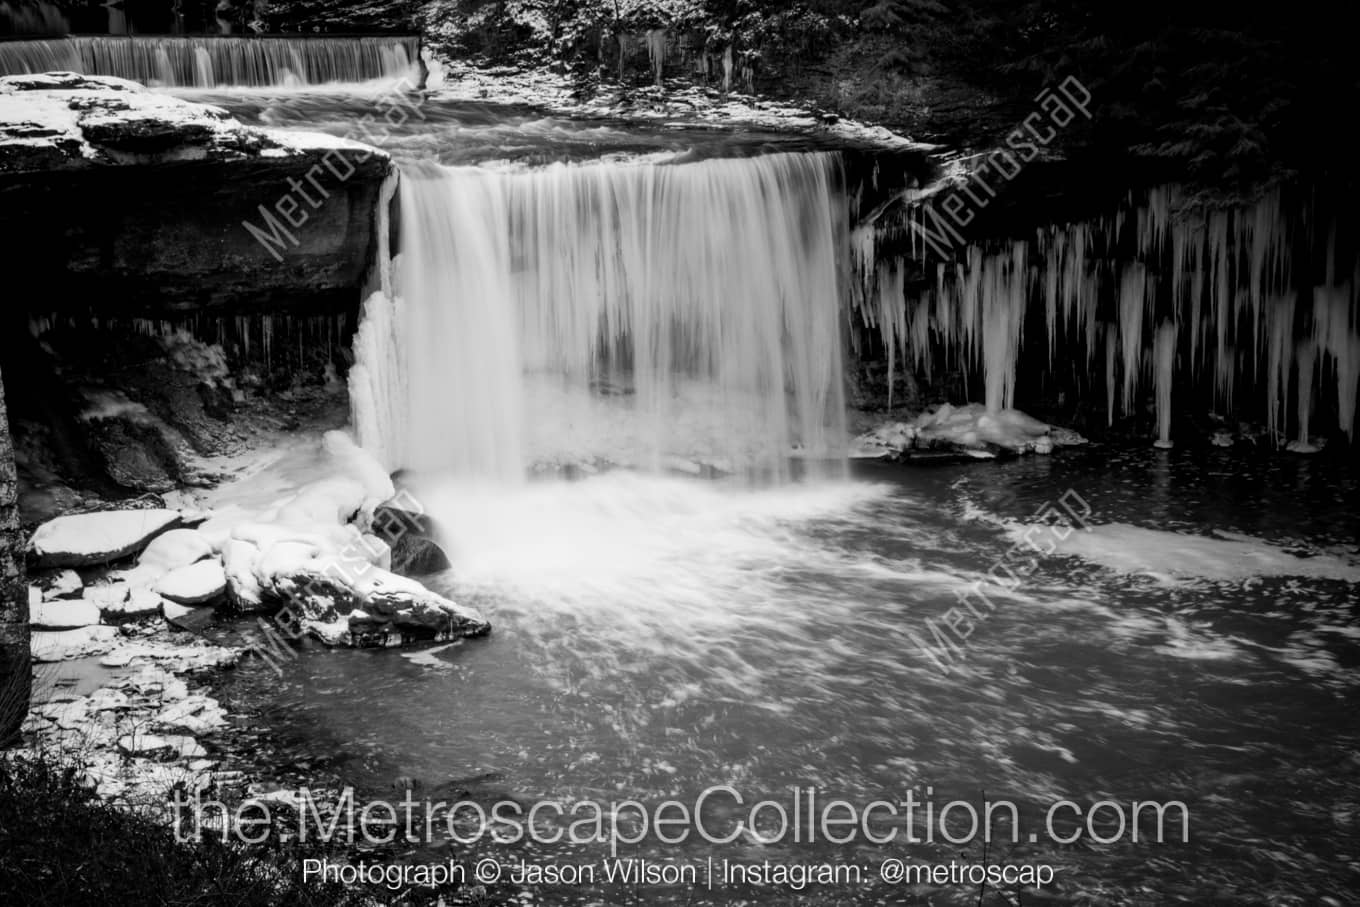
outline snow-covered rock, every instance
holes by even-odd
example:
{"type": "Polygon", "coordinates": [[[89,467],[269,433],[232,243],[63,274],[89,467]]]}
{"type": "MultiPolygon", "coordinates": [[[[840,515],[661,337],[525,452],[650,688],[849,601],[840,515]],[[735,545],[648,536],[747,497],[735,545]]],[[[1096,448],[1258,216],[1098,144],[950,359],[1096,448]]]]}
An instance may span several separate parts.
{"type": "Polygon", "coordinates": [[[387,471],[372,454],[357,445],[349,435],[342,431],[329,431],[322,438],[323,448],[337,468],[347,477],[360,483],[364,490],[364,500],[362,506],[370,516],[379,503],[387,501],[396,494],[396,489],[387,471]]]}
{"type": "Polygon", "coordinates": [[[181,605],[168,600],[162,600],[162,613],[165,619],[172,624],[176,624],[193,614],[196,609],[191,606],[181,605]]]}
{"type": "Polygon", "coordinates": [[[287,601],[305,627],[330,645],[345,642],[360,644],[405,637],[440,639],[483,635],[491,630],[489,622],[476,610],[459,605],[427,589],[417,581],[393,574],[365,562],[346,561],[314,550],[308,551],[295,547],[286,552],[271,552],[265,557],[271,571],[267,584],[274,596],[287,601]]]}
{"type": "MultiPolygon", "coordinates": [[[[355,286],[372,251],[377,217],[358,214],[378,210],[383,184],[395,170],[386,151],[334,136],[245,125],[224,110],[120,79],[71,73],[0,76],[0,172],[6,179],[5,205],[0,208],[11,260],[30,262],[34,282],[58,296],[79,286],[97,287],[106,298],[119,298],[154,284],[161,306],[197,310],[229,300],[275,300],[283,307],[304,306],[355,286]],[[192,229],[180,229],[187,198],[196,198],[192,229]],[[321,185],[291,194],[289,186],[310,179],[321,185]],[[63,255],[43,254],[57,247],[63,255]]],[[[170,484],[176,477],[160,469],[139,478],[139,485],[170,484]]],[[[100,447],[106,457],[115,450],[111,443],[100,447]]]]}
{"type": "MultiPolygon", "coordinates": [[[[316,479],[274,504],[265,496],[235,498],[226,490],[215,505],[218,516],[200,531],[219,542],[227,600],[240,611],[290,608],[306,630],[329,644],[371,644],[380,641],[450,638],[485,634],[491,627],[477,611],[464,608],[418,583],[392,573],[395,537],[426,529],[419,513],[399,506],[402,500],[383,468],[344,433],[330,432],[321,440],[321,463],[306,464],[316,479]]],[[[182,623],[197,616],[166,608],[167,616],[182,623]]]]}
{"type": "Polygon", "coordinates": [[[180,515],[177,511],[161,509],[98,512],[61,516],[49,521],[38,528],[29,543],[29,555],[36,567],[79,567],[109,563],[142,551],[157,535],[176,527],[180,522],[180,515]]]}
{"type": "Polygon", "coordinates": [[[206,756],[207,750],[191,736],[175,735],[161,735],[146,733],[134,733],[120,737],[117,742],[118,748],[126,754],[139,757],[190,758],[206,756]]]}
{"type": "Polygon", "coordinates": [[[212,556],[213,548],[201,534],[192,529],[174,529],[155,538],[140,555],[137,562],[139,567],[158,570],[161,575],[212,556]]]}
{"type": "Polygon", "coordinates": [[[43,602],[30,606],[30,627],[42,630],[68,630],[97,625],[100,621],[100,609],[92,603],[81,600],[67,600],[65,601],[43,602]]]}
{"type": "Polygon", "coordinates": [[[39,584],[43,591],[43,598],[48,601],[80,597],[84,582],[76,571],[69,569],[64,569],[39,580],[39,584]]]}
{"type": "Polygon", "coordinates": [[[260,610],[263,606],[263,592],[255,572],[256,565],[261,555],[259,548],[249,542],[238,539],[227,539],[222,550],[224,572],[226,577],[228,600],[235,609],[245,612],[260,610]]]}
{"type": "Polygon", "coordinates": [[[947,403],[908,422],[890,422],[858,437],[852,446],[852,458],[893,458],[928,452],[952,452],[965,456],[990,458],[999,452],[1050,454],[1055,447],[1084,444],[1087,440],[1067,429],[1054,428],[1015,409],[990,412],[979,403],[956,407],[947,403]]]}
{"type": "Polygon", "coordinates": [[[198,605],[207,603],[223,596],[226,592],[227,580],[221,563],[215,559],[197,562],[171,571],[155,584],[154,590],[165,599],[183,605],[198,605]]]}
{"type": "Polygon", "coordinates": [[[82,594],[83,599],[93,604],[102,611],[117,611],[122,604],[128,601],[132,588],[128,582],[119,580],[111,582],[94,584],[84,587],[82,594]]]}
{"type": "Polygon", "coordinates": [[[109,603],[101,607],[101,612],[107,620],[122,620],[149,616],[160,612],[162,599],[159,594],[149,588],[133,588],[123,600],[109,603]]]}
{"type": "Polygon", "coordinates": [[[31,634],[31,654],[34,662],[57,662],[73,658],[106,653],[116,645],[119,635],[117,628],[106,626],[88,626],[83,628],[61,631],[36,631],[31,634]]]}

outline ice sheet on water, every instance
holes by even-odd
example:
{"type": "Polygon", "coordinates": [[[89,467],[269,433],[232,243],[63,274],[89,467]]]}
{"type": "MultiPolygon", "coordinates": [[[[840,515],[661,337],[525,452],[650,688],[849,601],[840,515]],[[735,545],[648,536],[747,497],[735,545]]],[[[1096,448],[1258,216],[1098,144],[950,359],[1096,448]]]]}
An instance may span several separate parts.
{"type": "MultiPolygon", "coordinates": [[[[1322,553],[1305,556],[1258,538],[1238,534],[1200,535],[1146,528],[1122,523],[1110,523],[1073,531],[1063,539],[1056,533],[1045,534],[1043,543],[1056,545],[1055,554],[1074,556],[1125,575],[1147,576],[1169,584],[1191,581],[1240,582],[1258,577],[1298,577],[1360,583],[1360,564],[1342,555],[1322,553]]],[[[1008,522],[1007,531],[1018,542],[1024,542],[1028,526],[1008,522]]]]}

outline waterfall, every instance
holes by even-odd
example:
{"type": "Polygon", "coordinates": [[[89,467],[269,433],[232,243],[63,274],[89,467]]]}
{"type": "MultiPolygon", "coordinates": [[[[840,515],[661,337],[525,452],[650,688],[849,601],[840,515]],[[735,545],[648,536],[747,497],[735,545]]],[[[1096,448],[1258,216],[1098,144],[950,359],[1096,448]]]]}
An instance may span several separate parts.
{"type": "Polygon", "coordinates": [[[659,163],[559,165],[520,173],[429,164],[405,166],[400,188],[401,238],[393,272],[395,298],[371,297],[357,346],[358,374],[351,387],[361,444],[383,455],[388,465],[516,482],[528,463],[608,461],[645,468],[665,467],[677,457],[719,468],[785,474],[791,449],[837,458],[845,446],[840,292],[845,273],[844,201],[836,155],[778,154],[686,164],[659,163]]]}
{"type": "Polygon", "coordinates": [[[80,36],[54,39],[0,42],[0,75],[64,71],[125,78],[150,85],[179,87],[266,86],[361,82],[371,80],[405,78],[418,85],[419,39],[412,37],[307,38],[291,37],[142,37],[80,36]]]}
{"type": "Polygon", "coordinates": [[[1205,404],[1228,407],[1245,401],[1257,405],[1270,431],[1282,440],[1291,427],[1289,405],[1292,384],[1299,447],[1305,447],[1314,409],[1324,399],[1335,408],[1335,425],[1349,436],[1353,431],[1360,371],[1360,322],[1357,318],[1360,260],[1345,240],[1355,231],[1343,202],[1325,209],[1308,197],[1287,199],[1282,189],[1240,207],[1207,209],[1189,203],[1176,186],[1157,187],[1101,218],[1043,227],[1028,241],[980,241],[961,247],[943,262],[915,241],[920,212],[909,207],[899,222],[860,228],[851,245],[858,285],[850,295],[860,322],[880,333],[891,360],[910,359],[929,376],[932,361],[956,362],[983,379],[988,408],[1010,407],[1023,340],[1046,340],[1046,367],[1023,372],[1039,380],[1076,381],[1078,389],[1098,394],[1103,379],[1109,421],[1140,412],[1140,396],[1152,385],[1160,440],[1168,441],[1172,382],[1185,395],[1204,387],[1205,404]],[[1259,395],[1251,401],[1237,399],[1242,388],[1259,395]],[[1103,351],[1103,373],[1092,366],[1103,351]]]}

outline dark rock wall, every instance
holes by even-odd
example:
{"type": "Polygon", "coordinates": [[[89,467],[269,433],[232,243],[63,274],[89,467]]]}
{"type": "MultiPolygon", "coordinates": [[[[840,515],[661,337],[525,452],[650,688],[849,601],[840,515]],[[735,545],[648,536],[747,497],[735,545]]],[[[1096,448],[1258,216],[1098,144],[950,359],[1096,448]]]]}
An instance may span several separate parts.
{"type": "Polygon", "coordinates": [[[169,312],[190,309],[340,310],[357,307],[357,295],[375,250],[373,219],[387,164],[379,159],[356,163],[356,175],[342,184],[323,171],[324,199],[304,182],[317,157],[283,161],[150,165],[74,173],[0,175],[0,240],[14,261],[23,261],[29,287],[41,288],[41,296],[24,301],[30,311],[96,311],[104,314],[169,312]],[[298,181],[321,205],[292,211],[290,181],[298,181]],[[287,221],[278,208],[281,202],[295,220],[287,221]]]}
{"type": "Polygon", "coordinates": [[[17,500],[18,486],[3,385],[3,376],[0,376],[0,747],[16,734],[28,707],[31,683],[27,588],[24,575],[23,554],[24,539],[21,533],[17,500]]]}
{"type": "Polygon", "coordinates": [[[376,255],[379,199],[393,166],[382,152],[322,136],[284,135],[241,125],[222,111],[127,87],[125,82],[71,75],[0,78],[0,97],[10,115],[0,123],[0,247],[21,266],[23,291],[8,293],[0,310],[0,367],[27,380],[11,390],[10,404],[26,520],[59,512],[94,496],[105,500],[215,481],[213,458],[235,455],[263,435],[304,425],[317,413],[330,417],[343,391],[347,347],[376,255]]]}

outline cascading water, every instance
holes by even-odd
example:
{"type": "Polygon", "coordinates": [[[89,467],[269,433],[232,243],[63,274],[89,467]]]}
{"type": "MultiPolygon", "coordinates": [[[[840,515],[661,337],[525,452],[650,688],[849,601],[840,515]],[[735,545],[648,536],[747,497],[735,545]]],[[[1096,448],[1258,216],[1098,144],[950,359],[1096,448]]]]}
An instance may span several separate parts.
{"type": "Polygon", "coordinates": [[[949,262],[934,260],[934,278],[904,284],[902,274],[931,265],[922,243],[918,247],[910,208],[904,224],[863,228],[852,244],[862,281],[852,298],[864,324],[878,328],[891,361],[911,360],[928,371],[934,354],[983,376],[988,408],[1010,407],[1025,324],[1030,324],[1030,305],[1043,306],[1050,370],[1061,349],[1069,363],[1083,363],[1057,378],[1098,388],[1094,360],[1102,345],[1109,420],[1135,411],[1140,390],[1153,378],[1160,440],[1169,441],[1173,380],[1188,389],[1208,374],[1217,405],[1232,406],[1238,385],[1264,392],[1264,414],[1271,434],[1282,434],[1291,424],[1285,395],[1295,386],[1299,447],[1309,444],[1306,435],[1319,388],[1334,389],[1336,427],[1352,434],[1360,369],[1360,324],[1356,319],[1360,261],[1344,257],[1336,229],[1319,233],[1322,217],[1306,204],[1292,217],[1279,192],[1241,208],[1179,211],[1183,200],[1176,187],[1162,187],[1106,218],[1041,228],[1033,242],[979,243],[960,249],[949,262]],[[907,231],[908,254],[897,258],[879,253],[894,239],[893,231],[907,231]]]}
{"type": "Polygon", "coordinates": [[[69,71],[90,75],[114,76],[159,86],[209,88],[227,86],[283,86],[305,84],[352,83],[380,79],[408,79],[413,86],[419,83],[419,39],[412,37],[368,37],[348,38],[139,36],[135,37],[81,36],[60,39],[0,42],[0,75],[69,71]]]}
{"type": "Polygon", "coordinates": [[[729,470],[785,474],[793,447],[813,457],[839,457],[845,443],[839,306],[845,236],[836,156],[821,154],[780,154],[679,165],[665,163],[560,165],[522,173],[422,165],[404,168],[401,192],[401,247],[394,274],[395,299],[372,298],[366,307],[352,394],[361,442],[392,466],[512,480],[522,476],[526,463],[600,460],[655,469],[679,459],[729,470]]]}
{"type": "MultiPolygon", "coordinates": [[[[544,455],[605,455],[649,465],[669,454],[742,457],[780,469],[790,442],[833,447],[839,432],[839,287],[867,271],[873,302],[858,302],[902,368],[970,371],[994,406],[1024,400],[1033,360],[1098,399],[1104,372],[1112,416],[1154,381],[1167,398],[1197,381],[1231,391],[1289,362],[1317,379],[1316,410],[1331,413],[1333,384],[1354,388],[1356,356],[1338,356],[1356,330],[1343,265],[1314,283],[1337,285],[1297,303],[1290,346],[1270,344],[1287,320],[1243,317],[1274,310],[1283,277],[1237,214],[1210,217],[1198,239],[1156,240],[1181,229],[1156,212],[1117,250],[1096,225],[1055,228],[1035,242],[979,245],[923,277],[911,256],[878,262],[872,234],[847,241],[834,158],[802,154],[678,165],[601,163],[520,171],[404,165],[399,256],[389,256],[385,202],[376,231],[381,274],[356,337],[351,399],[359,435],[386,463],[459,475],[401,479],[439,526],[453,568],[424,581],[489,615],[496,633],[465,645],[288,659],[283,682],[263,661],[247,660],[225,683],[258,683],[266,717],[307,748],[341,753],[335,769],[362,801],[390,798],[393,777],[443,797],[587,805],[625,798],[690,802],[715,784],[731,784],[751,806],[799,787],[862,806],[914,794],[937,805],[1005,792],[1041,833],[1043,808],[1060,800],[1190,803],[1195,830],[1158,851],[1180,900],[1345,901],[1344,884],[1316,871],[1348,860],[1347,835],[1316,835],[1313,825],[1356,791],[1354,583],[1353,481],[1332,482],[1337,462],[1242,459],[1240,469],[1206,469],[1198,458],[1116,450],[918,469],[865,466],[879,481],[773,484],[687,480],[633,470],[505,488],[544,455]],[[1026,522],[1079,495],[1090,530],[1026,522]],[[959,633],[957,650],[932,649],[932,625],[959,633]],[[1251,682],[1251,710],[1230,708],[1251,682]]],[[[1062,867],[1058,901],[1134,901],[1147,890],[1148,836],[1090,848],[1033,837],[1019,850],[966,849],[1062,867]]],[[[603,885],[534,889],[542,903],[900,903],[904,889],[869,879],[858,887],[765,885],[719,891],[603,885]]],[[[837,866],[881,859],[868,844],[713,842],[694,837],[678,845],[643,842],[626,853],[679,865],[732,859],[837,866]]],[[[411,860],[520,863],[528,850],[487,835],[474,845],[415,844],[411,860]]],[[[318,464],[286,459],[245,481],[264,507],[318,464]]],[[[439,99],[429,98],[420,141],[387,146],[395,154],[437,155],[470,133],[437,131],[439,99]]],[[[492,157],[542,140],[539,124],[498,123],[492,157]]],[[[534,849],[542,863],[595,861],[604,844],[534,849]]],[[[912,858],[944,865],[962,852],[955,837],[911,846],[912,858]]],[[[921,811],[873,830],[924,831],[921,811]]],[[[977,891],[938,889],[941,900],[976,902],[977,891]]],[[[320,118],[311,104],[296,107],[298,128],[320,118]]],[[[1271,393],[1292,401],[1288,376],[1271,393]]]]}

